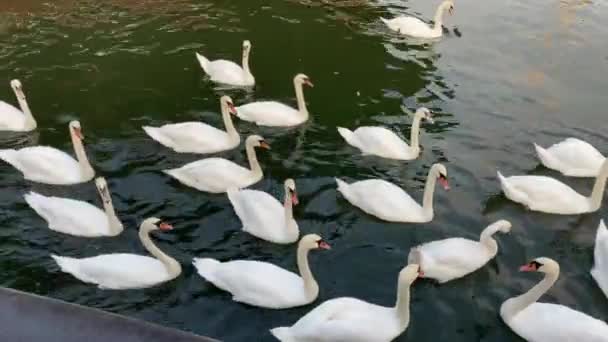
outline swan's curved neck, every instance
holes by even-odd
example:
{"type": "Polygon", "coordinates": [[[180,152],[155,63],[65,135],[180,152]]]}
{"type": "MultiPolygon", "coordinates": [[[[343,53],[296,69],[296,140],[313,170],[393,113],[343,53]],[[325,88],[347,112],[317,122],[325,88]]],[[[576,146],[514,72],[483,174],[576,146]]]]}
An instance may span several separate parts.
{"type": "Polygon", "coordinates": [[[437,179],[435,170],[432,167],[428,174],[426,182],[425,187],[423,198],[423,210],[424,214],[432,219],[433,215],[433,200],[436,182],[436,178],[437,179]]]}
{"type": "Polygon", "coordinates": [[[152,229],[143,225],[140,229],[139,233],[139,237],[143,245],[149,253],[163,263],[169,275],[173,278],[177,277],[181,272],[181,265],[173,258],[169,256],[163,252],[154,244],[150,238],[149,234],[152,229]]]}
{"type": "Polygon", "coordinates": [[[228,105],[224,103],[223,102],[221,106],[222,116],[223,120],[226,131],[231,141],[238,141],[240,138],[238,131],[236,130],[232,120],[231,115],[229,111],[228,105]]]}
{"type": "Polygon", "coordinates": [[[540,282],[527,292],[519,296],[510,299],[504,303],[501,309],[501,316],[506,320],[510,319],[529,306],[534,303],[545,293],[551,288],[558,278],[559,274],[559,271],[555,271],[550,273],[546,273],[542,281],[540,282]]]}
{"type": "Polygon", "coordinates": [[[412,150],[419,152],[420,151],[419,140],[419,133],[420,125],[422,117],[417,115],[416,115],[413,120],[411,128],[410,142],[410,146],[412,150]]]}
{"type": "Polygon", "coordinates": [[[253,76],[250,70],[249,61],[249,49],[245,49],[243,52],[242,61],[242,67],[247,77],[253,78],[253,76]]]}
{"type": "Polygon", "coordinates": [[[307,119],[309,114],[307,108],[304,96],[303,88],[303,84],[294,80],[294,87],[296,95],[299,115],[305,117],[303,118],[307,119]]]}
{"type": "Polygon", "coordinates": [[[289,188],[285,187],[284,205],[285,221],[285,225],[287,229],[291,228],[293,219],[293,204],[291,194],[289,188]]]}
{"type": "Polygon", "coordinates": [[[410,316],[410,285],[403,281],[399,281],[398,283],[397,298],[395,306],[395,310],[399,320],[400,326],[406,326],[409,324],[410,316]]]}
{"type": "Polygon", "coordinates": [[[79,164],[83,178],[86,179],[92,178],[94,175],[94,171],[89,161],[86,153],[81,139],[77,137],[75,133],[72,132],[71,135],[72,142],[75,154],[79,164]]]}
{"type": "Polygon", "coordinates": [[[34,129],[37,127],[37,123],[30,109],[27,101],[25,97],[20,97],[16,90],[15,93],[20,106],[22,112],[23,112],[25,119],[25,125],[24,125],[26,129],[34,129]]]}
{"type": "Polygon", "coordinates": [[[436,11],[434,19],[434,24],[433,31],[437,34],[441,34],[442,32],[443,15],[444,15],[446,7],[450,5],[449,2],[444,2],[440,4],[436,11]]]}
{"type": "Polygon", "coordinates": [[[249,144],[247,144],[246,148],[246,152],[248,160],[249,160],[250,168],[255,177],[262,177],[263,173],[260,165],[258,161],[254,146],[249,144]]]}
{"type": "Polygon", "coordinates": [[[108,220],[109,228],[111,235],[118,235],[124,228],[121,221],[117,217],[111,198],[107,201],[102,196],[102,200],[105,214],[108,220]]]}
{"type": "Polygon", "coordinates": [[[600,170],[600,172],[597,177],[590,197],[590,204],[592,211],[596,211],[600,208],[604,193],[606,184],[606,181],[608,177],[608,161],[605,161],[600,170]]]}
{"type": "Polygon", "coordinates": [[[297,263],[300,274],[304,282],[304,286],[307,299],[313,299],[317,297],[319,290],[318,285],[312,274],[310,267],[309,268],[308,256],[310,249],[299,245],[297,253],[297,263]]]}
{"type": "Polygon", "coordinates": [[[493,237],[496,232],[500,230],[500,225],[495,223],[489,226],[483,230],[480,236],[480,243],[486,247],[490,251],[492,255],[496,254],[498,250],[498,246],[496,242],[493,237]]]}

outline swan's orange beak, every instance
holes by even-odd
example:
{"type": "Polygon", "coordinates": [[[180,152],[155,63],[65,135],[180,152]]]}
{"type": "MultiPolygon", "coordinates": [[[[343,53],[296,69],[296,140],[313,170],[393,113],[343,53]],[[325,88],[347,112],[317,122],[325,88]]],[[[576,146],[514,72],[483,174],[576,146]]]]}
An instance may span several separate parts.
{"type": "Polygon", "coordinates": [[[261,141],[260,143],[260,147],[266,149],[270,150],[271,149],[270,145],[266,142],[265,141],[261,141]]]}
{"type": "Polygon", "coordinates": [[[173,230],[173,226],[170,224],[163,222],[159,224],[159,229],[163,231],[168,231],[173,230]]]}
{"type": "Polygon", "coordinates": [[[293,190],[290,190],[291,194],[292,205],[293,204],[295,206],[299,204],[299,200],[297,194],[297,192],[293,190]]]}
{"type": "Polygon", "coordinates": [[[330,250],[331,248],[331,246],[326,242],[322,240],[320,241],[318,241],[318,245],[320,249],[330,250]]]}
{"type": "Polygon", "coordinates": [[[304,84],[310,87],[314,87],[314,84],[310,81],[311,80],[307,78],[305,79],[304,80],[304,84]]]}
{"type": "Polygon", "coordinates": [[[442,175],[440,175],[438,179],[440,184],[441,184],[444,189],[444,190],[449,191],[450,189],[449,183],[447,179],[447,178],[442,175]]]}
{"type": "Polygon", "coordinates": [[[519,271],[522,272],[533,272],[537,271],[536,265],[532,263],[530,263],[525,265],[524,265],[519,268],[519,271]]]}
{"type": "Polygon", "coordinates": [[[235,106],[234,105],[234,104],[229,102],[228,104],[227,102],[228,108],[231,114],[236,115],[237,115],[237,111],[235,106]]]}

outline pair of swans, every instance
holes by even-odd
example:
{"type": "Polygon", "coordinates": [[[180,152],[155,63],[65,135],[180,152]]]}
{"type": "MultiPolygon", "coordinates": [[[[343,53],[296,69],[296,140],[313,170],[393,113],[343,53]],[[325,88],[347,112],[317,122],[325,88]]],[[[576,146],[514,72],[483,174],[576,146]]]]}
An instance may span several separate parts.
{"type": "Polygon", "coordinates": [[[33,192],[28,193],[24,197],[29,206],[48,223],[49,229],[62,233],[76,236],[87,237],[116,236],[120,234],[124,229],[123,225],[116,215],[107,183],[104,178],[100,177],[95,180],[97,189],[102,201],[103,206],[103,210],[87,202],[75,200],[67,198],[49,197],[33,192]]]}
{"type": "Polygon", "coordinates": [[[367,126],[359,127],[354,132],[342,127],[336,128],[345,141],[350,145],[359,149],[365,155],[374,155],[385,158],[401,160],[414,160],[420,155],[419,134],[420,123],[422,119],[434,124],[431,111],[426,108],[422,107],[415,112],[410,134],[411,147],[393,132],[383,127],[367,126]]]}
{"type": "Polygon", "coordinates": [[[90,164],[83,146],[82,140],[84,139],[81,127],[80,122],[72,120],[69,124],[69,130],[75,154],[77,159],[76,160],[66,153],[57,149],[45,146],[27,147],[18,150],[10,149],[0,150],[0,159],[8,163],[21,172],[26,180],[42,183],[58,185],[68,185],[82,183],[90,181],[95,176],[95,172],[90,164]]]}
{"type": "Polygon", "coordinates": [[[9,82],[12,88],[18,101],[21,110],[6,102],[0,101],[0,131],[28,132],[37,128],[37,123],[30,109],[20,81],[16,79],[9,82]]]}
{"type": "Polygon", "coordinates": [[[441,283],[460,278],[473,272],[485,265],[486,263],[496,256],[499,247],[493,237],[496,232],[508,233],[511,229],[511,222],[504,220],[499,220],[485,228],[482,232],[479,241],[472,240],[461,238],[451,238],[429,242],[415,247],[410,252],[408,258],[408,263],[415,263],[420,265],[421,277],[434,279],[441,283]]]}
{"type": "Polygon", "coordinates": [[[293,206],[298,204],[298,200],[295,183],[293,179],[287,179],[284,183],[284,203],[281,207],[281,203],[268,193],[259,190],[239,189],[234,188],[228,189],[227,193],[229,200],[242,223],[242,229],[247,232],[261,239],[271,242],[281,244],[288,244],[297,241],[299,234],[299,228],[297,223],[293,217],[293,206]]]}
{"type": "Polygon", "coordinates": [[[430,25],[417,18],[409,16],[401,16],[391,19],[380,18],[387,26],[390,29],[404,35],[416,38],[429,39],[439,38],[442,36],[443,32],[442,26],[444,13],[448,11],[450,15],[453,14],[454,8],[454,0],[444,0],[437,9],[434,19],[434,26],[430,26],[430,25]]]}
{"type": "Polygon", "coordinates": [[[310,269],[308,261],[308,254],[310,250],[319,249],[330,249],[330,245],[319,236],[315,234],[309,234],[301,238],[297,250],[297,262],[300,275],[294,273],[281,268],[273,264],[265,262],[245,260],[236,260],[223,262],[210,258],[194,258],[193,264],[201,276],[219,288],[232,294],[234,301],[248,304],[254,306],[273,309],[285,309],[309,304],[317,298],[319,291],[319,287],[310,269]]]}
{"type": "Polygon", "coordinates": [[[197,153],[204,154],[215,153],[232,149],[237,147],[240,143],[240,136],[234,126],[231,116],[237,113],[231,98],[227,96],[220,97],[221,108],[221,112],[225,128],[225,131],[216,128],[207,124],[200,122],[187,122],[172,124],[167,124],[160,127],[142,126],[143,130],[153,139],[165,146],[179,153],[197,153]]]}
{"type": "Polygon", "coordinates": [[[603,220],[601,220],[597,231],[594,252],[594,265],[590,273],[608,299],[608,230],[603,220]]]}
{"type": "Polygon", "coordinates": [[[575,341],[596,342],[608,342],[608,326],[605,322],[565,306],[557,304],[536,302],[539,298],[553,286],[559,276],[560,268],[557,262],[549,258],[542,257],[534,260],[519,269],[524,272],[537,272],[544,273],[544,279],[530,290],[522,295],[508,299],[500,306],[500,314],[504,322],[517,334],[528,341],[541,342],[571,342],[575,341]]]}
{"type": "Polygon", "coordinates": [[[279,340],[285,342],[308,342],[312,341],[325,342],[347,341],[352,342],[390,342],[399,336],[408,328],[410,320],[410,288],[420,274],[419,266],[411,263],[400,271],[398,280],[397,299],[395,305],[391,307],[381,306],[350,297],[335,298],[324,302],[305,315],[290,327],[280,327],[272,329],[271,333],[279,340]]]}
{"type": "Polygon", "coordinates": [[[434,217],[433,202],[434,189],[438,179],[446,191],[450,189],[447,179],[447,169],[441,164],[434,164],[430,169],[427,178],[423,198],[423,206],[419,205],[411,196],[398,186],[390,182],[380,179],[370,179],[349,184],[337,178],[336,179],[338,190],[351,204],[370,214],[386,221],[395,222],[412,222],[419,223],[430,222],[434,217]]]}
{"type": "Polygon", "coordinates": [[[592,193],[588,197],[580,194],[569,186],[551,177],[530,175],[505,177],[499,172],[496,172],[503,191],[507,198],[515,202],[521,203],[531,210],[549,213],[566,215],[587,213],[596,211],[600,208],[604,193],[607,177],[608,179],[608,161],[604,161],[596,178],[592,193]]]}
{"type": "Polygon", "coordinates": [[[255,79],[250,70],[249,63],[249,56],[252,46],[249,40],[245,40],[242,45],[243,49],[242,54],[242,67],[232,61],[224,60],[223,59],[211,61],[197,52],[196,56],[202,69],[207,73],[213,82],[236,86],[253,86],[255,83],[255,79]]]}
{"type": "Polygon", "coordinates": [[[52,257],[63,272],[69,273],[83,282],[95,284],[102,289],[134,289],[150,287],[173,279],[180,275],[182,270],[178,261],[161,251],[152,241],[149,235],[152,231],[159,230],[165,232],[174,228],[170,225],[155,217],[144,220],[140,227],[139,237],[146,250],[155,257],[134,254],[118,253],[106,254],[80,259],[54,255],[52,257]]]}
{"type": "Polygon", "coordinates": [[[256,183],[261,180],[263,176],[263,172],[256,156],[255,147],[270,149],[270,146],[265,142],[264,138],[258,135],[251,135],[246,140],[246,151],[250,166],[250,169],[246,168],[226,159],[216,157],[203,159],[189,163],[179,168],[174,169],[164,170],[163,172],[179,181],[180,183],[198,190],[213,193],[222,193],[226,192],[231,188],[244,188],[256,183]]]}

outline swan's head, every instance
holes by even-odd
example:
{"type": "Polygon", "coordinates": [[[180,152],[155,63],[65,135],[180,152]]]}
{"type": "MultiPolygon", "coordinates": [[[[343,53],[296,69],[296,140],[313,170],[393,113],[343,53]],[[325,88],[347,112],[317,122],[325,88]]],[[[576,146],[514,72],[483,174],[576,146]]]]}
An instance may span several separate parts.
{"type": "Polygon", "coordinates": [[[454,9],[454,1],[450,0],[448,0],[443,3],[445,3],[445,7],[450,15],[453,15],[454,9]]]}
{"type": "Polygon", "coordinates": [[[249,40],[244,40],[243,43],[243,54],[245,55],[249,53],[251,49],[252,46],[249,40]]]}
{"type": "Polygon", "coordinates": [[[292,179],[286,179],[284,185],[285,187],[285,191],[288,192],[291,199],[293,205],[298,205],[299,203],[298,197],[297,195],[295,181],[292,179]]]}
{"type": "Polygon", "coordinates": [[[404,283],[410,285],[420,276],[422,276],[422,272],[419,265],[417,264],[409,264],[401,270],[399,274],[399,281],[400,283],[404,283]]]}
{"type": "Polygon", "coordinates": [[[106,180],[102,177],[98,177],[95,181],[96,186],[100,195],[100,196],[104,202],[104,203],[109,204],[111,201],[111,197],[108,186],[106,180]]]}
{"type": "Polygon", "coordinates": [[[25,95],[23,91],[21,82],[19,80],[15,79],[10,82],[11,86],[15,93],[18,98],[22,100],[25,100],[25,95]]]}
{"type": "Polygon", "coordinates": [[[271,149],[269,144],[264,140],[264,138],[258,135],[252,135],[247,138],[246,143],[246,144],[254,147],[258,147],[270,150],[271,149]]]}
{"type": "Polygon", "coordinates": [[[560,270],[559,264],[555,261],[549,258],[543,257],[539,257],[525,265],[521,266],[519,270],[523,272],[533,272],[550,273],[554,274],[559,273],[559,268],[560,270]]]}
{"type": "Polygon", "coordinates": [[[299,245],[304,248],[309,250],[316,249],[323,249],[327,250],[331,249],[331,246],[318,235],[316,234],[310,234],[303,236],[300,240],[299,245]]]}
{"type": "Polygon", "coordinates": [[[173,229],[172,225],[163,221],[159,218],[153,217],[144,220],[141,227],[147,227],[151,230],[154,230],[169,231],[173,229]]]}
{"type": "Polygon", "coordinates": [[[503,233],[508,233],[511,231],[512,223],[506,220],[499,220],[492,225],[497,226],[497,230],[503,233]]]}
{"type": "Polygon", "coordinates": [[[84,134],[83,136],[81,125],[79,121],[74,120],[69,123],[69,126],[71,134],[80,140],[84,140],[84,134]]]}
{"type": "Polygon", "coordinates": [[[435,176],[439,182],[446,191],[451,189],[450,188],[449,183],[447,179],[447,171],[446,167],[442,164],[437,163],[439,164],[434,164],[432,167],[435,172],[434,173],[435,176]]]}
{"type": "Polygon", "coordinates": [[[294,83],[298,85],[306,85],[312,87],[314,86],[309,77],[304,74],[297,74],[294,78],[294,83]]]}
{"type": "Polygon", "coordinates": [[[229,112],[230,113],[234,115],[238,114],[237,113],[237,111],[232,100],[230,96],[225,95],[221,97],[220,101],[223,108],[227,108],[229,112]]]}
{"type": "Polygon", "coordinates": [[[432,115],[432,113],[429,109],[425,107],[422,107],[416,110],[415,116],[424,119],[430,123],[433,124],[434,122],[432,115]]]}

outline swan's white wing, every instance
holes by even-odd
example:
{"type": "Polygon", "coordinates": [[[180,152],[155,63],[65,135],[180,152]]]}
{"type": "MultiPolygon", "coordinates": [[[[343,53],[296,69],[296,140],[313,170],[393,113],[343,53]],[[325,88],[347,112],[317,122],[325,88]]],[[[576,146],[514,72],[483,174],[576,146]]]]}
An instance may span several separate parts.
{"type": "Polygon", "coordinates": [[[207,72],[213,81],[230,84],[240,84],[244,83],[245,75],[244,71],[241,66],[231,61],[225,60],[216,60],[209,63],[207,72]]]}
{"type": "Polygon", "coordinates": [[[361,146],[360,146],[363,152],[382,156],[385,155],[404,156],[409,155],[410,149],[409,145],[406,143],[393,132],[383,127],[364,126],[357,128],[354,132],[361,146]]]}
{"type": "Polygon", "coordinates": [[[345,196],[349,202],[370,214],[389,221],[417,221],[423,219],[422,207],[414,200],[404,190],[392,183],[379,179],[370,179],[349,184],[345,196]]]}
{"type": "Polygon", "coordinates": [[[432,29],[428,24],[417,18],[408,16],[402,16],[393,19],[387,20],[385,22],[389,28],[402,34],[411,36],[416,37],[428,37],[435,36],[432,29]]]}
{"type": "Polygon", "coordinates": [[[25,122],[25,116],[22,111],[21,111],[12,105],[8,103],[0,101],[0,131],[7,130],[20,130],[24,128],[25,122]]]}
{"type": "Polygon", "coordinates": [[[102,210],[87,202],[64,198],[43,196],[39,194],[31,192],[25,196],[26,201],[30,206],[34,210],[48,222],[50,229],[56,231],[77,236],[98,236],[107,235],[110,233],[108,220],[106,215],[102,210]]]}
{"type": "Polygon", "coordinates": [[[254,190],[237,190],[233,191],[228,191],[228,197],[243,225],[243,229],[252,234],[265,239],[274,238],[273,240],[279,239],[285,235],[285,210],[279,201],[270,195],[262,191],[254,190]]]}
{"type": "Polygon", "coordinates": [[[591,271],[591,274],[605,294],[608,298],[608,230],[605,225],[603,220],[602,220],[597,230],[594,253],[594,265],[591,271]]]}
{"type": "Polygon", "coordinates": [[[72,274],[77,278],[83,281],[97,284],[102,288],[118,289],[139,288],[148,287],[165,281],[169,279],[169,275],[164,265],[158,260],[154,258],[146,256],[131,254],[106,254],[93,257],[81,259],[76,259],[64,257],[55,257],[62,270],[72,274]]]}
{"type": "Polygon", "coordinates": [[[253,122],[259,125],[270,126],[291,126],[300,124],[304,121],[299,116],[298,110],[281,103],[273,101],[262,101],[260,102],[254,102],[237,107],[237,116],[243,120],[253,122]]]}
{"type": "Polygon", "coordinates": [[[507,324],[519,335],[529,341],[540,342],[608,342],[608,325],[604,322],[562,305],[546,303],[533,303],[510,320],[507,324]]]}
{"type": "Polygon", "coordinates": [[[178,169],[168,171],[168,173],[187,185],[191,186],[204,191],[215,192],[223,192],[232,187],[246,187],[256,181],[252,176],[252,172],[248,169],[222,158],[207,158],[187,164],[178,169]]]}
{"type": "Polygon", "coordinates": [[[68,182],[73,181],[78,182],[81,178],[81,172],[80,167],[77,161],[65,152],[50,147],[42,146],[28,147],[16,151],[15,158],[17,165],[13,165],[22,172],[26,179],[45,182],[68,182]]]}
{"type": "Polygon", "coordinates": [[[505,179],[507,187],[503,186],[506,195],[513,200],[524,204],[534,210],[561,213],[578,213],[583,212],[589,209],[589,202],[586,197],[581,195],[565,184],[552,178],[543,176],[510,176],[505,179]]]}
{"type": "Polygon", "coordinates": [[[235,301],[241,302],[256,306],[271,308],[286,308],[305,304],[309,302],[305,297],[304,284],[302,278],[294,273],[285,270],[272,264],[264,262],[243,260],[237,260],[223,263],[218,265],[214,273],[214,284],[219,287],[231,293],[235,301]]]}
{"type": "Polygon", "coordinates": [[[164,140],[171,143],[171,147],[177,150],[185,151],[204,151],[208,153],[230,148],[234,145],[230,140],[229,136],[226,132],[209,125],[199,122],[185,122],[183,123],[169,124],[159,127],[157,132],[165,136],[164,140]]]}
{"type": "Polygon", "coordinates": [[[560,160],[560,162],[574,169],[594,169],[599,170],[605,158],[599,151],[590,144],[579,139],[573,138],[568,138],[563,141],[553,145],[546,150],[560,160]]]}
{"type": "Polygon", "coordinates": [[[485,247],[476,241],[462,238],[451,238],[447,239],[434,241],[416,247],[421,254],[421,268],[426,277],[446,281],[463,276],[476,270],[487,263],[492,256],[485,247]]]}

